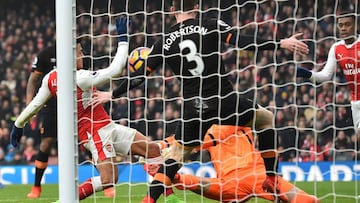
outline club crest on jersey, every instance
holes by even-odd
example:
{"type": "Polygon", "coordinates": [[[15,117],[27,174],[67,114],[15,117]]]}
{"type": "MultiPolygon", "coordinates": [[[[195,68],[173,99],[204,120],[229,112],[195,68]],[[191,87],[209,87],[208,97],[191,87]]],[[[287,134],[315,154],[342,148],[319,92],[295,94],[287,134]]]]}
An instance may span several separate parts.
{"type": "Polygon", "coordinates": [[[112,148],[111,144],[108,144],[103,147],[109,152],[112,152],[112,148]]]}
{"type": "Polygon", "coordinates": [[[360,57],[360,51],[357,51],[357,56],[360,57]]]}

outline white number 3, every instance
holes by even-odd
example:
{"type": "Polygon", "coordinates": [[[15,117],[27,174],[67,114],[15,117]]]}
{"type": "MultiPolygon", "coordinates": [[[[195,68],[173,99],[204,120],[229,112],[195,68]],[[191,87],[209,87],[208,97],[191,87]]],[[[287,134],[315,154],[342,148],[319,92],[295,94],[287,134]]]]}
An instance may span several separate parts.
{"type": "Polygon", "coordinates": [[[194,61],[196,63],[196,67],[188,70],[193,76],[201,75],[204,70],[204,63],[201,57],[197,51],[197,48],[195,44],[192,40],[185,40],[178,44],[181,52],[186,48],[188,48],[190,51],[185,56],[188,62],[194,61]]]}

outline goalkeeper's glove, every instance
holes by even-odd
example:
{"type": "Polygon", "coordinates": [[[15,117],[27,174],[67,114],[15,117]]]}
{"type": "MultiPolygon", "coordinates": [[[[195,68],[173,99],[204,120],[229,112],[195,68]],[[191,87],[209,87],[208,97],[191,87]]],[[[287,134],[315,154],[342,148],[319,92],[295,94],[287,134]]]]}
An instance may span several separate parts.
{"type": "MultiPolygon", "coordinates": [[[[123,17],[119,18],[116,18],[115,21],[117,33],[119,35],[118,40],[120,42],[126,42],[128,41],[127,34],[128,28],[127,30],[128,22],[127,17],[123,17]]],[[[129,19],[129,26],[131,21],[129,19]]]]}
{"type": "Polygon", "coordinates": [[[15,148],[17,147],[19,142],[20,142],[21,137],[23,134],[23,128],[19,128],[14,125],[13,125],[10,135],[10,142],[15,148]]]}

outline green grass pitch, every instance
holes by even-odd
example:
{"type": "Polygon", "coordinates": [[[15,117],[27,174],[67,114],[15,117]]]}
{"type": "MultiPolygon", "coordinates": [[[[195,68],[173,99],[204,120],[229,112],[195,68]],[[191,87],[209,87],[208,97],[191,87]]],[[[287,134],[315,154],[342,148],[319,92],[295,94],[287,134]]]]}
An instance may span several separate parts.
{"type": "MultiPolygon", "coordinates": [[[[350,182],[296,182],[295,185],[311,194],[315,194],[320,198],[322,203],[360,203],[358,196],[360,193],[360,184],[354,181],[350,182]]],[[[58,199],[58,185],[43,185],[43,191],[41,199],[31,200],[26,198],[26,194],[30,191],[31,185],[6,185],[5,189],[0,189],[0,203],[49,203],[58,199]]],[[[119,184],[116,188],[117,192],[116,199],[111,199],[105,198],[102,192],[99,192],[80,202],[89,203],[105,203],[114,202],[129,203],[131,202],[136,203],[140,202],[144,195],[146,194],[147,188],[145,184],[135,184],[131,185],[125,184],[119,184]]],[[[190,192],[183,193],[183,191],[175,191],[177,196],[189,203],[212,203],[217,201],[209,200],[190,192]]],[[[269,202],[264,200],[254,198],[248,202],[255,203],[269,202]]],[[[161,198],[158,202],[162,203],[165,201],[161,198]]]]}

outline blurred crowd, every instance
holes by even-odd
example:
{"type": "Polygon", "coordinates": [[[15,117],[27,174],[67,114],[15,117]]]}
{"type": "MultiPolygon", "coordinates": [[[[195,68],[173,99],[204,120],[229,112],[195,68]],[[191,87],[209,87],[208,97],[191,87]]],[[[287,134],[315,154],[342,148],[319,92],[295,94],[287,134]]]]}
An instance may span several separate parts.
{"type": "MultiPolygon", "coordinates": [[[[223,46],[221,51],[229,77],[237,91],[252,98],[261,106],[271,109],[276,116],[274,121],[279,137],[279,146],[282,161],[296,161],[300,162],[313,161],[354,160],[359,158],[358,151],[360,133],[354,132],[351,115],[349,90],[339,69],[336,74],[333,81],[316,84],[306,80],[296,78],[295,67],[300,66],[319,71],[326,61],[329,48],[337,39],[335,16],[341,9],[355,9],[358,4],[356,0],[317,0],[318,6],[312,1],[263,1],[259,2],[234,0],[208,0],[201,3],[203,10],[201,18],[218,17],[230,25],[239,27],[242,34],[249,34],[268,39],[278,40],[300,32],[304,33],[302,37],[310,47],[310,54],[303,57],[283,50],[246,52],[229,46],[223,46]]],[[[26,85],[33,59],[40,50],[55,43],[55,3],[47,0],[36,0],[32,1],[9,1],[1,5],[0,12],[0,165],[33,164],[40,142],[40,114],[27,125],[19,147],[15,149],[9,145],[9,134],[14,120],[25,106],[26,85]]],[[[163,11],[168,11],[169,2],[160,0],[146,1],[107,1],[103,0],[85,1],[77,0],[77,36],[82,42],[85,53],[86,65],[93,70],[106,67],[112,59],[117,42],[113,18],[123,15],[128,15],[132,21],[130,32],[130,50],[140,46],[149,46],[174,23],[174,19],[163,11]]],[[[105,105],[115,121],[135,128],[154,140],[160,140],[172,134],[175,130],[176,122],[181,119],[181,89],[176,76],[164,65],[153,75],[146,80],[146,85],[129,91],[126,95],[105,105]]],[[[57,164],[57,150],[55,145],[49,158],[49,164],[57,164]]],[[[87,153],[80,147],[79,163],[89,159],[87,153]]],[[[114,78],[114,82],[101,90],[114,89],[122,78],[114,78]]],[[[124,78],[129,73],[125,69],[124,78]]]]}

